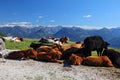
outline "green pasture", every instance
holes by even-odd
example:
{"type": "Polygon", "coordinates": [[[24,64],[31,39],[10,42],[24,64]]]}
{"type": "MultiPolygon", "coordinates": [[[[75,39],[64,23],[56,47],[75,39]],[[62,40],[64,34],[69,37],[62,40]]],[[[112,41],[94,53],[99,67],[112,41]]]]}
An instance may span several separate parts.
{"type": "Polygon", "coordinates": [[[29,47],[30,43],[34,41],[39,41],[36,39],[29,39],[25,38],[23,42],[15,42],[8,40],[6,40],[6,48],[8,49],[10,49],[17,50],[15,49],[20,50],[29,49],[29,47]]]}
{"type": "MultiPolygon", "coordinates": [[[[119,52],[120,52],[120,49],[114,48],[109,47],[108,49],[113,49],[119,52]]],[[[97,55],[97,52],[96,51],[92,51],[92,55],[95,56],[97,55]]]]}
{"type": "MultiPolygon", "coordinates": [[[[23,50],[31,48],[29,46],[31,42],[38,41],[38,39],[31,39],[25,38],[23,42],[13,42],[9,40],[6,40],[6,47],[7,49],[18,50],[23,50]]],[[[97,55],[96,51],[92,51],[92,55],[95,55],[93,56],[97,55]]],[[[115,50],[120,52],[120,49],[114,48],[112,49],[116,49],[115,50]]],[[[71,42],[71,41],[67,44],[71,44],[75,42],[71,42]]]]}
{"type": "MultiPolygon", "coordinates": [[[[28,46],[32,43],[30,42],[37,42],[39,40],[37,39],[31,39],[25,38],[23,42],[15,42],[8,40],[6,40],[6,48],[8,49],[17,50],[15,49],[19,50],[23,50],[31,48],[28,46]]],[[[75,42],[71,42],[70,40],[69,44],[71,44],[75,42]]]]}

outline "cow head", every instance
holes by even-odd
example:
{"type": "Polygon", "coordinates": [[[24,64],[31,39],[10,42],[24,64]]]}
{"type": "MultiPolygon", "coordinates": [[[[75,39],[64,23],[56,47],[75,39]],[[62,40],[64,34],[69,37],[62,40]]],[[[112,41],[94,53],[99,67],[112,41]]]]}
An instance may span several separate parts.
{"type": "Polygon", "coordinates": [[[105,41],[104,44],[104,48],[107,49],[110,44],[109,43],[105,41]]]}
{"type": "Polygon", "coordinates": [[[32,42],[30,45],[30,47],[34,49],[35,50],[41,46],[41,44],[40,43],[36,43],[32,42]]]}

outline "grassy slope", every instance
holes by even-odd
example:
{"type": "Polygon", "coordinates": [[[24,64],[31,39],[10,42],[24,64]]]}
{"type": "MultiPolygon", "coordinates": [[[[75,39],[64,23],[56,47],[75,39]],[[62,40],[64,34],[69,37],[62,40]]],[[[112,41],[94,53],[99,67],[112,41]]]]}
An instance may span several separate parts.
{"type": "MultiPolygon", "coordinates": [[[[23,42],[12,42],[7,40],[6,43],[6,48],[9,49],[15,49],[20,50],[29,49],[29,47],[30,43],[34,41],[39,41],[36,39],[29,39],[25,38],[23,42]]],[[[96,51],[92,51],[92,55],[97,55],[96,51]]],[[[115,50],[120,52],[120,49],[115,49],[114,47],[115,50]]],[[[75,43],[73,42],[69,42],[69,44],[75,43]]]]}
{"type": "Polygon", "coordinates": [[[23,42],[12,42],[8,40],[6,40],[6,48],[9,49],[14,49],[21,50],[28,49],[31,42],[35,41],[39,41],[36,39],[27,39],[25,38],[23,42]]]}
{"type": "MultiPolygon", "coordinates": [[[[120,49],[114,48],[110,48],[110,47],[107,49],[113,49],[120,52],[120,49]]],[[[97,52],[96,51],[92,51],[92,55],[97,55],[97,52]]]]}

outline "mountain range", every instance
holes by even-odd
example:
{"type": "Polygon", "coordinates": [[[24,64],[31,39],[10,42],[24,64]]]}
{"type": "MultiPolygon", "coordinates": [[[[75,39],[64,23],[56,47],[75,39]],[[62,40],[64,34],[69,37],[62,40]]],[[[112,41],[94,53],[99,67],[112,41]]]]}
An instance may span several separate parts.
{"type": "Polygon", "coordinates": [[[89,30],[77,27],[62,27],[64,26],[48,27],[43,26],[35,27],[25,27],[19,26],[16,26],[12,27],[0,27],[0,32],[9,36],[17,37],[30,38],[39,38],[37,39],[44,37],[52,36],[55,37],[60,38],[64,36],[68,36],[69,37],[71,41],[83,41],[87,36],[91,36],[98,35],[102,37],[103,37],[104,40],[110,43],[110,47],[119,48],[120,48],[120,30],[119,26],[118,28],[113,28],[109,29],[107,28],[97,29],[93,29],[89,30]]]}

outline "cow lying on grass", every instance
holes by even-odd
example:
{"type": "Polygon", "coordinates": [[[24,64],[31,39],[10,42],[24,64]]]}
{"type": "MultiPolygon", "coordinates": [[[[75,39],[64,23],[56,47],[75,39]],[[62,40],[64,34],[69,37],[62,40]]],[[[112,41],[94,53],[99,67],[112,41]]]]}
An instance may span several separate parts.
{"type": "Polygon", "coordinates": [[[113,65],[110,59],[106,56],[89,56],[85,58],[82,64],[84,65],[91,66],[102,66],[109,67],[113,67],[113,65]]]}
{"type": "Polygon", "coordinates": [[[71,54],[71,56],[69,58],[69,64],[74,65],[79,65],[83,62],[84,58],[84,56],[80,54],[73,54],[75,53],[71,54]]]}
{"type": "Polygon", "coordinates": [[[24,60],[28,59],[32,59],[40,61],[45,61],[54,62],[58,62],[59,60],[57,59],[60,59],[62,55],[61,51],[58,50],[61,50],[61,46],[57,45],[53,45],[55,46],[40,46],[37,50],[31,49],[17,51],[13,51],[5,55],[5,58],[9,59],[24,60]]]}
{"type": "Polygon", "coordinates": [[[66,60],[68,60],[72,53],[76,53],[76,51],[77,51],[81,48],[83,47],[83,42],[79,43],[77,43],[64,45],[62,47],[63,51],[62,52],[63,54],[61,59],[66,60]]]}
{"type": "Polygon", "coordinates": [[[35,59],[42,61],[54,62],[58,62],[62,55],[62,54],[58,49],[48,46],[42,46],[37,49],[38,54],[36,56],[37,58],[35,59]]]}
{"type": "Polygon", "coordinates": [[[109,50],[104,50],[103,54],[101,55],[105,55],[108,56],[110,60],[111,60],[115,67],[119,67],[120,69],[120,52],[116,51],[113,49],[107,49],[109,50]]]}
{"type": "Polygon", "coordinates": [[[15,51],[11,52],[5,56],[5,58],[10,59],[22,60],[31,59],[36,59],[35,55],[33,55],[37,53],[35,50],[31,49],[26,49],[28,50],[15,51]]]}
{"type": "Polygon", "coordinates": [[[24,39],[20,37],[16,37],[14,38],[10,41],[16,42],[20,42],[24,41],[24,39]]]}

